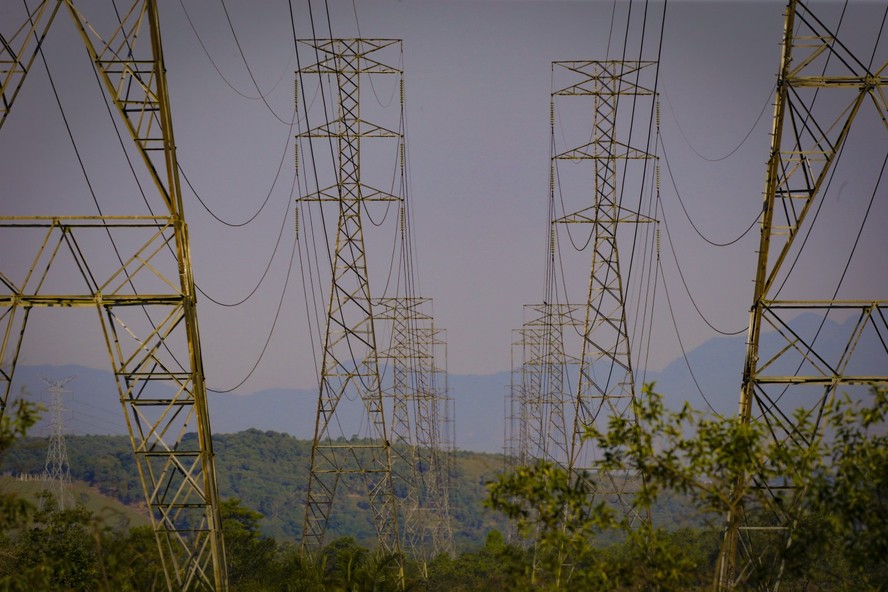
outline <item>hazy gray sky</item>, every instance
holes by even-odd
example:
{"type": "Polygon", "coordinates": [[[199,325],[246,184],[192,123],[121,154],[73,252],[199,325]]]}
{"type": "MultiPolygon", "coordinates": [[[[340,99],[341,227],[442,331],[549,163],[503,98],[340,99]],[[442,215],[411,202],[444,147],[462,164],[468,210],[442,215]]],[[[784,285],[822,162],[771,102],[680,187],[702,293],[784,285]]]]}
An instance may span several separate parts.
{"type": "MultiPolygon", "coordinates": [[[[450,373],[483,374],[509,370],[511,330],[522,324],[522,305],[543,299],[547,232],[550,65],[553,60],[621,58],[627,18],[630,22],[626,58],[656,60],[664,3],[585,1],[330,0],[329,30],[322,2],[312,2],[317,36],[393,38],[403,39],[410,191],[422,296],[433,297],[437,325],[447,330],[450,373]]],[[[260,101],[218,0],[188,0],[185,5],[205,51],[177,1],[159,3],[179,164],[203,200],[219,217],[235,223],[250,218],[270,192],[268,204],[252,224],[234,230],[215,222],[187,188],[184,195],[196,282],[207,294],[223,302],[241,301],[259,281],[283,224],[283,236],[268,275],[253,298],[236,308],[220,307],[201,297],[198,310],[209,387],[224,389],[240,382],[254,365],[273,325],[293,246],[293,128],[277,120],[292,118],[295,60],[289,10],[285,2],[229,0],[225,3],[246,61],[267,103],[260,101]]],[[[715,242],[727,242],[743,233],[760,211],[772,115],[771,99],[779,61],[784,2],[672,2],[668,4],[660,59],[661,135],[675,183],[697,227],[715,242]]],[[[42,65],[38,61],[0,135],[0,191],[8,213],[64,213],[85,210],[91,202],[42,65]]],[[[59,14],[44,51],[94,189],[109,207],[127,186],[128,173],[84,49],[67,14],[59,14]]],[[[720,329],[736,332],[747,325],[756,260],[757,228],[730,247],[711,247],[696,235],[681,210],[661,149],[662,207],[688,285],[701,311],[720,329]]],[[[831,292],[859,229],[885,147],[884,134],[863,125],[854,135],[861,152],[827,204],[798,269],[812,291],[831,292]],[[858,184],[857,169],[867,171],[868,184],[858,184]]],[[[238,391],[246,393],[269,387],[310,387],[316,383],[298,262],[294,263],[283,305],[266,353],[250,380],[238,391]]],[[[80,327],[87,314],[47,310],[28,331],[22,363],[74,363],[106,367],[95,321],[95,348],[83,346],[89,339],[80,327]]],[[[888,204],[882,188],[858,246],[860,261],[845,284],[872,298],[888,293],[884,259],[888,204]]],[[[717,335],[700,320],[684,290],[663,231],[663,274],[686,349],[717,335]]],[[[885,8],[879,3],[854,3],[844,17],[839,35],[869,58],[885,8]]],[[[650,368],[659,368],[681,355],[662,290],[653,319],[650,368]]],[[[307,1],[293,1],[297,38],[312,37],[307,1]]],[[[575,255],[567,274],[586,282],[591,254],[575,255]]],[[[826,23],[837,24],[843,4],[826,1],[818,13],[826,23]]],[[[3,2],[0,19],[3,32],[20,12],[3,2]]],[[[883,37],[874,63],[884,63],[888,42],[883,37]]],[[[3,262],[17,254],[3,241],[3,262]]]]}

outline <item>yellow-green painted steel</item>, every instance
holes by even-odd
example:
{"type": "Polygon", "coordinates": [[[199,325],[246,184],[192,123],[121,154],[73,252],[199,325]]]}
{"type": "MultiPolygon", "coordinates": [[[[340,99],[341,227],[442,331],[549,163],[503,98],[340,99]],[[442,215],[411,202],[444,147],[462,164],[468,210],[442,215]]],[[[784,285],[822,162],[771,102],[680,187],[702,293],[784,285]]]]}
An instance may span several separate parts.
{"type": "MultiPolygon", "coordinates": [[[[790,0],[786,9],[772,131],[771,155],[767,165],[758,259],[738,414],[745,422],[764,422],[776,443],[803,451],[823,437],[823,426],[816,421],[813,433],[800,434],[792,410],[800,408],[820,416],[841,389],[862,385],[876,387],[888,385],[888,376],[858,371],[853,364],[862,337],[869,332],[886,335],[886,300],[786,299],[780,299],[782,285],[792,269],[790,258],[811,225],[816,203],[823,199],[834,164],[841,154],[853,122],[868,103],[875,107],[877,117],[888,131],[888,105],[885,92],[888,79],[884,76],[888,63],[871,68],[863,64],[827,31],[809,8],[796,0],[790,0]],[[825,320],[838,310],[854,319],[850,333],[830,339],[843,339],[840,358],[828,359],[822,341],[794,330],[792,319],[804,311],[825,320]],[[761,335],[770,329],[779,340],[780,345],[764,351],[761,335]]],[[[780,484],[765,483],[755,473],[739,478],[731,495],[743,503],[726,517],[726,526],[715,575],[717,587],[724,591],[743,585],[754,573],[763,589],[777,590],[783,569],[778,560],[765,560],[753,534],[765,529],[782,538],[782,545],[792,545],[792,529],[803,506],[806,485],[787,474],[780,484]],[[758,523],[747,511],[752,503],[772,518],[769,524],[758,523]]],[[[884,349],[881,371],[888,367],[888,348],[884,349]]]]}
{"type": "MultiPolygon", "coordinates": [[[[190,260],[187,226],[184,218],[156,0],[135,0],[119,13],[120,21],[109,30],[97,31],[99,19],[90,19],[76,0],[41,3],[27,29],[27,38],[36,35],[38,22],[44,23],[43,34],[62,3],[69,11],[106,90],[136,146],[160,197],[161,215],[0,217],[0,230],[20,237],[35,250],[18,256],[34,258],[25,273],[1,270],[0,320],[3,324],[3,408],[7,399],[30,315],[40,307],[93,307],[97,312],[116,382],[169,590],[227,590],[228,584],[196,308],[196,295],[190,260]],[[93,245],[104,239],[109,244],[97,252],[93,245]],[[196,432],[197,438],[186,438],[186,432],[196,432]],[[109,264],[107,253],[118,254],[109,264]]],[[[4,121],[27,69],[23,56],[29,39],[23,38],[3,85],[4,121]]]]}

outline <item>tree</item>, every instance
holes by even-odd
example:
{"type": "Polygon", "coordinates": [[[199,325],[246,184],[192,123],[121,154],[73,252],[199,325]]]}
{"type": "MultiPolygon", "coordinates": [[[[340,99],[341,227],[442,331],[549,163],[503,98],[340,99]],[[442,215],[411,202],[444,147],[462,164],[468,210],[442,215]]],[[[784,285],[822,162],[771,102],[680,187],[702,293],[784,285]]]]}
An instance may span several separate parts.
{"type": "MultiPolygon", "coordinates": [[[[743,507],[748,514],[756,512],[758,491],[752,484],[752,475],[765,483],[789,474],[808,488],[804,506],[798,509],[798,525],[802,534],[805,528],[827,528],[812,540],[828,540],[832,580],[848,579],[850,569],[860,590],[885,580],[884,557],[888,555],[888,441],[885,431],[888,397],[883,389],[875,391],[869,406],[840,396],[824,412],[833,436],[818,440],[805,449],[787,447],[766,435],[762,424],[736,418],[712,418],[686,405],[679,411],[669,411],[649,384],[635,403],[635,417],[611,417],[605,432],[591,427],[584,437],[594,439],[602,459],[599,467],[604,471],[627,471],[642,475],[634,501],[639,510],[648,510],[661,495],[671,491],[687,497],[702,517],[717,521],[743,507]]],[[[636,527],[602,500],[593,504],[595,485],[590,475],[579,478],[548,462],[507,473],[489,487],[488,505],[507,514],[525,534],[534,534],[539,566],[544,567],[551,589],[571,589],[579,584],[613,589],[689,589],[703,584],[698,579],[707,555],[700,554],[690,563],[679,542],[667,532],[648,525],[636,527]],[[621,536],[622,544],[605,551],[599,541],[609,530],[621,536]]],[[[786,579],[805,580],[820,576],[824,561],[812,561],[822,550],[802,543],[787,546],[781,541],[768,552],[783,559],[786,579]]],[[[798,410],[794,422],[803,433],[813,433],[810,412],[798,410]]]]}
{"type": "Polygon", "coordinates": [[[53,495],[47,491],[39,493],[42,508],[35,513],[33,522],[19,534],[15,543],[13,562],[5,566],[4,573],[0,574],[0,583],[8,590],[89,591],[97,589],[98,579],[96,545],[91,529],[92,515],[81,506],[61,510],[56,507],[53,495]]]}
{"type": "Polygon", "coordinates": [[[237,590],[251,581],[258,579],[267,567],[275,561],[276,543],[273,539],[262,537],[258,526],[263,515],[243,506],[240,499],[232,498],[223,501],[221,507],[222,524],[230,586],[232,590],[237,590]]]}

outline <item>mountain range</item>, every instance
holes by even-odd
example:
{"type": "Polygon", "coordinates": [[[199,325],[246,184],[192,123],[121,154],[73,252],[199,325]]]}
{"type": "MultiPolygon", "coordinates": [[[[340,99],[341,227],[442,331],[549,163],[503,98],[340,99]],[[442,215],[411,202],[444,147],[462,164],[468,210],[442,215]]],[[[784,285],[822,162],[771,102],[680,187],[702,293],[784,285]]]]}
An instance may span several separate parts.
{"type": "MultiPolygon", "coordinates": [[[[667,405],[674,408],[687,401],[697,409],[710,410],[724,415],[736,413],[746,344],[745,335],[712,338],[658,371],[636,375],[636,382],[655,382],[656,390],[664,395],[667,405]]],[[[52,366],[19,366],[13,381],[11,397],[22,396],[41,401],[49,408],[46,379],[57,380],[75,377],[65,385],[65,432],[73,434],[126,435],[124,414],[117,400],[113,375],[108,371],[74,365],[52,366]]],[[[317,389],[274,388],[247,394],[209,393],[209,402],[211,425],[214,433],[233,433],[253,428],[285,433],[300,439],[312,439],[317,401],[317,389]]],[[[449,391],[455,402],[455,444],[457,449],[484,452],[502,452],[505,420],[511,372],[506,371],[488,375],[449,375],[449,391]]],[[[793,331],[800,335],[818,333],[818,353],[828,360],[838,359],[847,344],[855,319],[850,317],[843,322],[828,321],[820,328],[820,317],[802,315],[794,322],[793,331]]],[[[853,366],[884,376],[888,365],[884,343],[885,335],[881,335],[870,325],[860,341],[853,366]]],[[[772,332],[763,334],[760,351],[782,347],[786,341],[772,332]]],[[[33,430],[33,435],[46,435],[50,432],[47,416],[33,430]]]]}

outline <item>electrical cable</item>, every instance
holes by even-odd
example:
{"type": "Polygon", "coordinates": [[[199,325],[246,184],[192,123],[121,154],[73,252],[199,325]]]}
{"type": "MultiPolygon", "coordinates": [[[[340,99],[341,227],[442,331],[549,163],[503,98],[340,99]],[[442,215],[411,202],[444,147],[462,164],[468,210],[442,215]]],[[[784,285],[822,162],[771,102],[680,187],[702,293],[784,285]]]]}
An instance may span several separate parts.
{"type": "Polygon", "coordinates": [[[718,328],[709,321],[700,309],[689,288],[679,262],[671,236],[665,214],[665,210],[661,210],[661,214],[663,225],[666,231],[667,240],[683,286],[694,308],[698,315],[704,322],[708,326],[715,332],[725,336],[732,336],[741,334],[749,328],[747,326],[735,331],[725,331],[718,328]]]}
{"type": "Polygon", "coordinates": [[[888,6],[886,6],[886,9],[883,15],[879,30],[867,68],[867,72],[871,72],[872,66],[884,29],[886,21],[886,18],[888,18],[888,6]]]}
{"type": "Polygon", "coordinates": [[[684,131],[678,118],[675,113],[673,106],[668,96],[668,94],[664,89],[664,94],[668,106],[681,136],[693,153],[703,160],[709,162],[720,162],[734,155],[749,139],[761,120],[770,103],[776,89],[776,81],[769,91],[765,101],[760,112],[751,126],[741,141],[734,148],[724,155],[720,157],[710,158],[698,151],[695,146],[691,143],[684,131]]]}
{"type": "MultiPolygon", "coordinates": [[[[280,122],[286,125],[292,126],[295,120],[286,121],[277,114],[267,101],[258,84],[246,58],[235,30],[224,0],[219,0],[221,5],[239,53],[242,59],[246,69],[253,84],[259,94],[259,98],[273,116],[280,122]]],[[[294,119],[296,116],[294,109],[294,119]]]]}
{"type": "Polygon", "coordinates": [[[708,244],[718,247],[724,247],[732,245],[738,242],[746,236],[755,226],[760,220],[763,212],[760,210],[756,217],[744,231],[736,237],[726,242],[717,242],[705,236],[693,220],[690,215],[682,199],[682,195],[677,186],[669,161],[662,135],[660,135],[659,140],[669,177],[679,203],[685,216],[697,235],[708,244]]]}
{"type": "Polygon", "coordinates": [[[244,227],[254,221],[261,213],[268,203],[280,176],[286,156],[289,152],[290,138],[294,126],[290,125],[288,130],[286,142],[276,171],[270,187],[259,209],[246,220],[242,222],[230,222],[223,219],[214,212],[201,197],[187,176],[180,162],[178,164],[178,170],[199,202],[209,214],[213,218],[222,224],[229,227],[236,228],[244,227]]]}
{"type": "Polygon", "coordinates": [[[207,387],[207,391],[220,394],[229,393],[237,389],[247,382],[258,367],[266,352],[278,322],[289,282],[296,250],[296,244],[298,241],[294,238],[293,248],[291,250],[290,259],[280,299],[266,340],[256,361],[245,377],[238,383],[232,387],[223,389],[219,389],[207,387]]]}
{"type": "MultiPolygon", "coordinates": [[[[223,73],[218,65],[211,55],[203,40],[197,30],[195,25],[190,16],[183,0],[178,0],[189,25],[204,53],[221,79],[237,94],[246,99],[251,100],[258,100],[263,99],[270,95],[277,87],[283,79],[285,74],[288,70],[286,66],[277,81],[268,92],[263,93],[259,90],[260,95],[254,96],[250,95],[241,91],[233,85],[223,73]]],[[[291,55],[287,63],[287,67],[294,57],[291,55]]]]}
{"type": "MultiPolygon", "coordinates": [[[[284,214],[281,218],[281,224],[277,238],[276,238],[274,247],[265,268],[256,284],[245,297],[235,302],[228,303],[215,299],[202,289],[199,284],[195,283],[196,289],[211,302],[217,305],[225,307],[236,307],[242,305],[255,295],[266,278],[278,251],[281,240],[288,217],[284,214]]],[[[291,197],[296,183],[296,177],[294,175],[293,185],[290,193],[291,197]]],[[[290,201],[288,197],[285,211],[289,211],[289,205],[290,201]]]]}
{"type": "MultiPolygon", "coordinates": [[[[665,280],[665,276],[661,276],[663,279],[663,286],[668,308],[672,322],[681,351],[684,360],[696,389],[714,415],[724,421],[726,419],[718,413],[704,393],[697,379],[689,360],[685,347],[684,347],[679,328],[669,293],[667,284],[665,280]]],[[[657,264],[662,272],[662,264],[658,258],[657,264]]]]}

